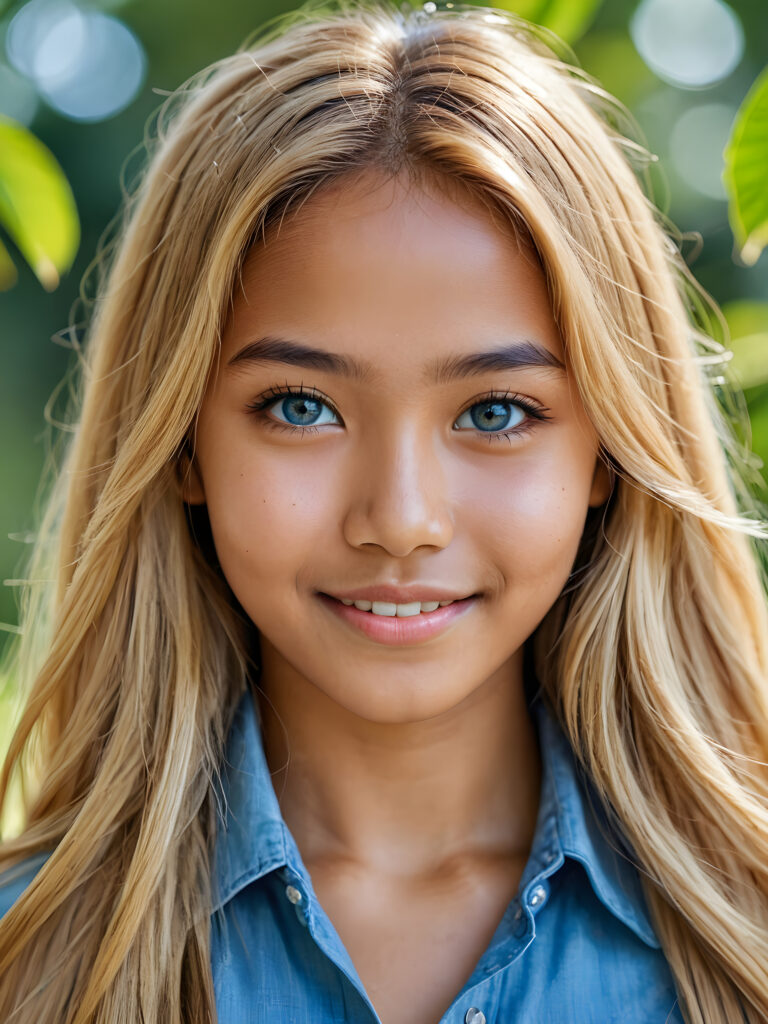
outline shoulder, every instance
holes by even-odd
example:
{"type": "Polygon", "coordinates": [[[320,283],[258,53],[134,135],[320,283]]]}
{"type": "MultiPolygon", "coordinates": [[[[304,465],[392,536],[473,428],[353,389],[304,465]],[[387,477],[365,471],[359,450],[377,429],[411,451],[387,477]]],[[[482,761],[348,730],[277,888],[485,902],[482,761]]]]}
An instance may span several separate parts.
{"type": "Polygon", "coordinates": [[[30,884],[51,853],[46,851],[25,859],[0,873],[0,919],[6,914],[24,891],[30,884]]]}

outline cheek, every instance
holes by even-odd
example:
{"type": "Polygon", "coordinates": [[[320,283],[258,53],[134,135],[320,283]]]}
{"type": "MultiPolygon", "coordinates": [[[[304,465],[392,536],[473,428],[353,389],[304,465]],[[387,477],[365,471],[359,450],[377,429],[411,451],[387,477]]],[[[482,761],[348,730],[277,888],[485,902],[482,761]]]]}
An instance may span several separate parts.
{"type": "Polygon", "coordinates": [[[484,545],[504,576],[507,584],[515,588],[525,584],[532,599],[538,590],[543,600],[553,602],[567,579],[575,558],[587,515],[595,460],[593,452],[577,446],[554,443],[546,447],[540,446],[531,457],[510,458],[502,471],[496,474],[483,474],[482,501],[468,502],[464,505],[473,522],[471,532],[477,538],[487,538],[484,545]]]}
{"type": "Polygon", "coordinates": [[[223,571],[234,593],[253,618],[257,617],[256,604],[267,599],[279,599],[281,589],[293,587],[303,568],[321,548],[334,515],[333,492],[321,474],[318,460],[296,452],[286,459],[285,452],[273,459],[263,453],[257,459],[249,452],[238,453],[232,450],[203,465],[207,506],[216,550],[223,571]]]}

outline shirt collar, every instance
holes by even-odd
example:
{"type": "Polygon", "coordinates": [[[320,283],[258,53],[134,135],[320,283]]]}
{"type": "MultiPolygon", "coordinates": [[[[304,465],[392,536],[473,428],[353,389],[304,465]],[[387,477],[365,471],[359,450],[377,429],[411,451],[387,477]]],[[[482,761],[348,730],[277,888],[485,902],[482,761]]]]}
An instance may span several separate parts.
{"type": "Polygon", "coordinates": [[[594,788],[578,765],[569,742],[551,710],[540,696],[531,705],[538,728],[543,770],[541,806],[537,828],[554,815],[560,848],[563,854],[582,864],[595,894],[602,904],[649,946],[660,949],[660,944],[652,928],[634,856],[626,840],[611,827],[594,788]]]}
{"type": "MultiPolygon", "coordinates": [[[[649,946],[660,948],[651,926],[636,870],[621,851],[622,843],[610,829],[588,782],[582,777],[564,733],[544,701],[538,696],[531,705],[537,727],[542,760],[542,785],[539,814],[529,870],[533,868],[543,842],[559,847],[564,855],[581,862],[598,900],[649,946]]],[[[309,881],[298,851],[282,817],[265,757],[255,707],[250,691],[246,690],[237,708],[227,741],[219,791],[220,819],[214,858],[214,911],[220,908],[246,886],[276,868],[288,866],[296,875],[309,881]]]]}
{"type": "Polygon", "coordinates": [[[238,705],[228,734],[217,794],[219,805],[218,833],[216,838],[213,877],[213,907],[216,911],[248,884],[288,862],[288,832],[282,817],[264,752],[255,707],[250,690],[246,689],[238,705]]]}

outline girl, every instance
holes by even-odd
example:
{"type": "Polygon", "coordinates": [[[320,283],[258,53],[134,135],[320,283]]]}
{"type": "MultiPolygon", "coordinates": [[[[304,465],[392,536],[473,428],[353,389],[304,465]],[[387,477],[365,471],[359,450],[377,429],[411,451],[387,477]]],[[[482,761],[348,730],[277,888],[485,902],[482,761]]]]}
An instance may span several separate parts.
{"type": "Polygon", "coordinates": [[[257,1022],[456,1024],[763,1021],[768,1018],[767,613],[750,539],[765,533],[737,483],[739,458],[705,372],[709,313],[627,162],[642,155],[619,134],[608,98],[511,16],[475,7],[397,9],[369,1],[303,10],[198,78],[165,110],[156,150],[130,208],[89,332],[78,426],[46,522],[35,578],[56,578],[31,592],[17,673],[31,682],[1,784],[24,781],[24,829],[1,849],[0,1019],[16,1023],[257,1022]]]}

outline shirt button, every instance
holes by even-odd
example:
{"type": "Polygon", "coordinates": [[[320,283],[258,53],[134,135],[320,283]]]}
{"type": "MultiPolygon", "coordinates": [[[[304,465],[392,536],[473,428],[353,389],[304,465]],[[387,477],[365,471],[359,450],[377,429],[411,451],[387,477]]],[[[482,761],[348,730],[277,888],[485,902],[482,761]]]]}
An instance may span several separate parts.
{"type": "Polygon", "coordinates": [[[486,1016],[482,1011],[475,1007],[470,1007],[465,1014],[464,1020],[465,1024],[486,1024],[486,1016]]]}
{"type": "Polygon", "coordinates": [[[295,906],[297,906],[303,902],[303,895],[301,891],[294,886],[290,884],[286,886],[285,894],[289,902],[295,906]]]}
{"type": "Polygon", "coordinates": [[[529,898],[529,903],[532,908],[540,907],[546,900],[547,896],[547,891],[543,885],[537,885],[532,891],[529,898]]]}

